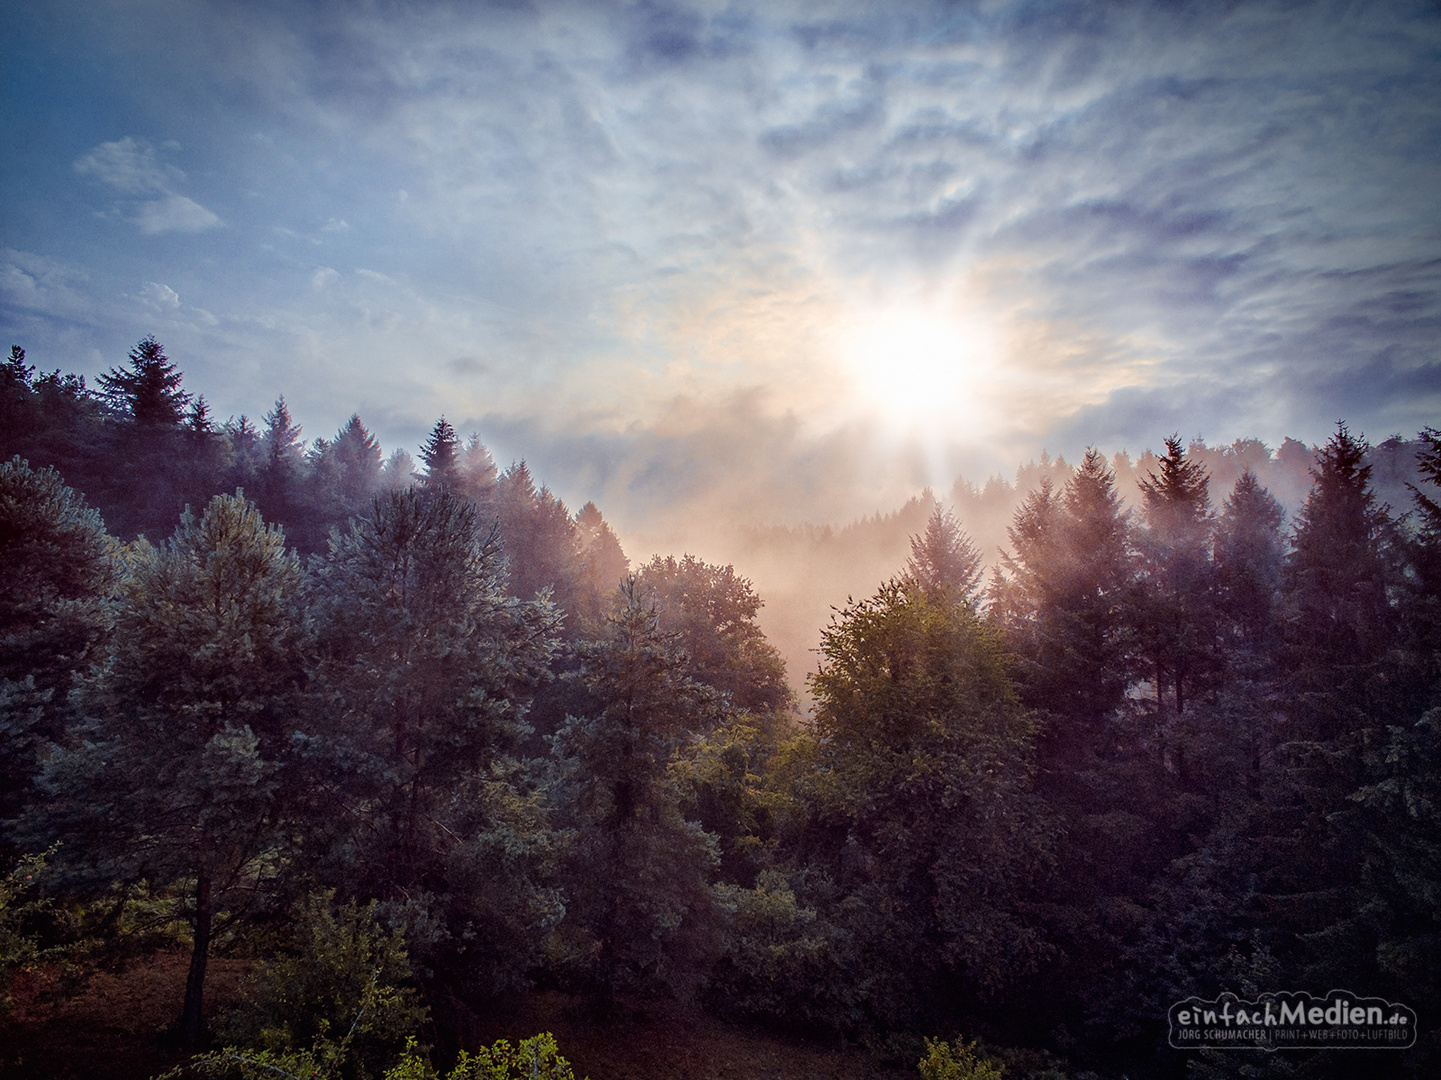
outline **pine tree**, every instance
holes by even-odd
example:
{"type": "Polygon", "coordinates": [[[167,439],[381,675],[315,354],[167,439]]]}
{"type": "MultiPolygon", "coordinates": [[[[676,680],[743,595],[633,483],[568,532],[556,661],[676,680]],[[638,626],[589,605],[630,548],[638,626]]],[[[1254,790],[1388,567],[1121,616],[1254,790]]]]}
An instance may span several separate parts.
{"type": "Polygon", "coordinates": [[[287,404],[282,394],[276,401],[273,408],[263,417],[266,427],[261,438],[266,472],[278,482],[287,483],[298,473],[303,457],[302,428],[294,424],[287,404]]]}
{"type": "MultiPolygon", "coordinates": [[[[61,738],[67,715],[67,696],[73,681],[102,644],[106,619],[103,604],[117,577],[116,548],[98,515],[50,469],[34,470],[18,457],[0,466],[0,820],[12,819],[24,803],[31,780],[39,769],[42,747],[61,738]]],[[[8,864],[9,845],[0,845],[0,865],[8,864]]]]}
{"type": "Polygon", "coordinates": [[[1203,466],[1188,458],[1178,434],[1165,439],[1167,453],[1159,460],[1160,469],[1140,482],[1147,528],[1140,543],[1145,579],[1138,620],[1142,647],[1154,677],[1158,721],[1164,712],[1166,691],[1172,691],[1177,716],[1184,712],[1188,694],[1215,666],[1215,620],[1210,542],[1209,476],[1203,466]]]}
{"type": "Polygon", "coordinates": [[[906,575],[920,584],[923,588],[939,595],[948,595],[957,600],[973,601],[981,579],[981,556],[952,514],[937,504],[933,510],[923,534],[910,537],[911,554],[905,568],[906,575]]]}
{"type": "Polygon", "coordinates": [[[501,537],[509,568],[511,590],[514,596],[529,598],[548,588],[554,600],[562,609],[569,611],[575,606],[577,537],[575,524],[563,502],[544,486],[537,488],[527,464],[523,460],[514,464],[501,475],[496,485],[494,509],[501,528],[501,537]]]}
{"type": "Polygon", "coordinates": [[[1216,533],[1215,558],[1219,607],[1225,620],[1230,647],[1254,658],[1268,654],[1276,627],[1274,611],[1283,566],[1284,542],[1280,529],[1285,512],[1249,468],[1240,477],[1224,503],[1216,533]]]}
{"type": "Polygon", "coordinates": [[[358,414],[354,414],[329,444],[329,451],[337,467],[336,483],[339,502],[347,514],[353,514],[363,508],[376,491],[380,480],[382,453],[379,443],[362,422],[358,414]]]}
{"type": "Polygon", "coordinates": [[[461,490],[481,508],[483,515],[488,516],[493,508],[497,478],[497,470],[494,460],[477,433],[472,433],[466,440],[458,460],[458,483],[461,490]]]}
{"type": "Polygon", "coordinates": [[[322,846],[335,854],[315,871],[350,895],[378,899],[402,908],[417,929],[409,938],[412,955],[455,993],[492,994],[516,984],[539,960],[540,946],[562,912],[548,869],[557,846],[542,806],[510,758],[527,732],[528,705],[555,652],[558,615],[548,603],[508,598],[494,532],[481,526],[474,505],[454,492],[412,488],[376,499],[372,514],[332,533],[330,552],[318,568],[316,594],[321,660],[315,680],[330,704],[323,729],[311,747],[313,789],[332,832],[322,846]]]}
{"type": "Polygon", "coordinates": [[[544,602],[520,602],[504,595],[502,566],[493,532],[482,531],[473,504],[451,493],[409,489],[376,501],[374,513],[333,534],[317,585],[324,662],[321,670],[339,711],[333,720],[337,737],[374,763],[361,774],[388,778],[369,795],[367,848],[372,854],[373,887],[379,895],[416,883],[433,851],[446,845],[434,832],[434,808],[460,777],[486,767],[496,753],[516,746],[529,692],[542,677],[552,652],[556,613],[544,602]]]}
{"type": "Polygon", "coordinates": [[[0,388],[7,399],[12,394],[30,391],[31,382],[36,370],[34,366],[26,364],[26,354],[24,349],[17,345],[12,345],[11,351],[3,367],[0,367],[0,388]]]}
{"type": "Polygon", "coordinates": [[[1394,525],[1385,508],[1378,506],[1369,484],[1370,466],[1365,463],[1368,446],[1363,438],[1354,438],[1342,423],[1320,453],[1313,471],[1314,485],[1299,515],[1293,534],[1293,550],[1282,581],[1286,610],[1286,655],[1294,701],[1292,729],[1294,737],[1332,739],[1395,714],[1397,702],[1385,700],[1391,681],[1382,677],[1387,652],[1396,641],[1398,617],[1389,592],[1400,580],[1394,525]]]}
{"type": "Polygon", "coordinates": [[[578,577],[577,601],[582,615],[597,626],[628,572],[629,562],[615,534],[594,502],[587,502],[575,516],[575,527],[577,539],[578,577]]]}
{"type": "Polygon", "coordinates": [[[1021,661],[1018,673],[1027,703],[1057,718],[1051,734],[1061,738],[1093,739],[1108,716],[1123,704],[1135,667],[1135,647],[1130,615],[1134,597],[1134,562],[1128,517],[1114,488],[1114,477],[1101,454],[1092,449],[1058,496],[1046,480],[1024,501],[1009,532],[1013,552],[1006,554],[991,590],[994,612],[1021,661]]]}
{"type": "Polygon", "coordinates": [[[437,422],[421,451],[421,458],[426,470],[421,478],[428,490],[442,490],[451,488],[456,481],[460,451],[460,442],[453,427],[442,417],[437,422]]]}
{"type": "Polygon", "coordinates": [[[299,562],[250,504],[237,497],[216,496],[200,520],[187,513],[173,537],[159,550],[143,542],[130,552],[109,655],[85,690],[81,704],[90,718],[73,744],[51,755],[40,786],[50,799],[44,815],[32,815],[26,831],[33,836],[58,831],[65,860],[90,866],[101,886],[140,883],[181,890],[194,941],[180,1030],[192,1048],[201,1037],[205,976],[217,915],[238,916],[254,901],[269,871],[262,856],[279,844],[284,822],[275,801],[296,711],[305,623],[298,605],[302,577],[299,562]]]}
{"type": "Polygon", "coordinates": [[[151,335],[141,340],[128,355],[129,369],[112,368],[109,373],[99,376],[101,393],[111,406],[143,428],[172,428],[179,425],[191,396],[180,390],[182,376],[178,368],[169,360],[159,342],[151,335]]]}

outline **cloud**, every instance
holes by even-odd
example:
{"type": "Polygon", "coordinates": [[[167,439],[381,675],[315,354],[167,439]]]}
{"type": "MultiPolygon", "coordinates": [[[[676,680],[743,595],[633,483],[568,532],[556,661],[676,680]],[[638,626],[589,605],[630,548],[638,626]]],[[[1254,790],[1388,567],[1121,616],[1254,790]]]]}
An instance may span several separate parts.
{"type": "Polygon", "coordinates": [[[132,195],[151,195],[168,193],[175,182],[184,179],[184,174],[172,167],[162,167],[159,163],[153,146],[128,136],[119,140],[100,144],[87,154],[75,161],[74,168],[78,174],[91,177],[122,193],[132,195]]]}
{"type": "Polygon", "coordinates": [[[7,248],[0,252],[0,293],[5,307],[62,322],[89,322],[99,315],[89,293],[88,275],[81,269],[36,253],[7,248]]]}
{"type": "Polygon", "coordinates": [[[131,219],[146,235],[166,232],[198,232],[218,226],[223,223],[216,215],[187,197],[172,194],[161,199],[139,203],[131,219]]]}
{"type": "Polygon", "coordinates": [[[180,299],[177,293],[167,285],[154,282],[145,282],[140,292],[140,298],[146,305],[157,310],[177,310],[180,306],[180,299]]]}
{"type": "MultiPolygon", "coordinates": [[[[74,162],[74,170],[128,196],[157,196],[153,198],[136,198],[125,203],[122,215],[148,235],[169,232],[200,232],[223,224],[217,215],[174,189],[186,176],[180,169],[160,163],[153,145],[128,137],[101,144],[74,162]]],[[[178,149],[178,144],[167,142],[163,147],[178,149]]]]}
{"type": "MultiPolygon", "coordinates": [[[[188,99],[215,101],[218,138],[185,162],[196,177],[231,177],[244,196],[224,204],[234,236],[344,238],[348,261],[385,270],[338,272],[278,241],[227,264],[226,349],[275,358],[273,371],[314,382],[314,398],[364,393],[396,410],[396,437],[455,395],[550,448],[559,431],[676,497],[730,480],[700,458],[740,453],[710,421],[680,424],[675,401],[717,403],[764,385],[767,417],[794,416],[793,440],[741,425],[804,475],[816,453],[842,453],[824,434],[844,429],[907,478],[918,441],[941,469],[970,448],[979,415],[1009,458],[1099,441],[1151,446],[1171,430],[1318,440],[1342,411],[1367,428],[1415,430],[1433,410],[1441,310],[1441,225],[1432,192],[1441,157],[1437,21],[1419,5],[1255,2],[1242,5],[894,5],[845,0],[825,5],[405,5],[358,12],[343,5],[133,8],[123,34],[170,33],[176,79],[133,92],[177,111],[188,99]],[[865,327],[900,298],[937,310],[981,311],[993,355],[981,359],[987,392],[971,402],[938,402],[934,384],[912,390],[928,401],[927,432],[894,431],[837,357],[837,328],[865,327]],[[643,461],[649,453],[691,469],[679,485],[643,461]]],[[[219,226],[168,147],[129,138],[101,144],[75,162],[75,172],[122,200],[111,215],[175,237],[185,261],[161,266],[109,250],[96,261],[134,259],[113,296],[160,276],[188,298],[208,296],[201,247],[184,234],[219,226]]],[[[785,497],[823,517],[844,503],[798,486],[785,497]]],[[[759,515],[787,505],[779,496],[735,509],[759,515]]],[[[16,296],[39,278],[17,269],[16,296]]]]}

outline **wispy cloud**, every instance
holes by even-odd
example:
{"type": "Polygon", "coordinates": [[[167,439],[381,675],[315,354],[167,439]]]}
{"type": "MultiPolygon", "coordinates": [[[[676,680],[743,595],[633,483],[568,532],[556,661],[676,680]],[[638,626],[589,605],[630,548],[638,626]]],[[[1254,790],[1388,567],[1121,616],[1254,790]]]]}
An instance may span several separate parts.
{"type": "MultiPolygon", "coordinates": [[[[186,153],[133,137],[100,144],[76,161],[71,176],[118,199],[108,213],[168,238],[164,256],[74,231],[52,242],[93,253],[87,296],[133,296],[136,281],[155,280],[224,317],[209,338],[197,330],[190,378],[238,380],[225,358],[251,355],[249,398],[216,407],[253,412],[280,392],[333,412],[313,422],[325,428],[369,403],[387,441],[415,441],[442,410],[466,409],[507,440],[536,439],[561,485],[597,482],[617,504],[649,505],[643,491],[731,490],[706,458],[766,445],[780,472],[813,478],[735,512],[840,513],[819,457],[887,462],[867,499],[972,462],[1001,468],[1046,447],[1072,455],[1087,441],[1141,447],[1176,429],[1224,441],[1240,436],[1321,438],[1340,414],[1366,429],[1414,430],[1441,410],[1441,216],[1432,191],[1441,160],[1441,18],[1422,0],[1211,5],[946,3],[593,4],[546,0],[532,5],[409,4],[393,7],[119,4],[122,18],[96,13],[87,63],[165,32],[173,63],[166,83],[136,82],[132,97],[173,125],[186,153]],[[926,320],[952,323],[924,345],[953,367],[934,376],[884,342],[921,340],[926,320]],[[190,135],[197,100],[214,130],[190,135]]],[[[13,296],[42,281],[16,264],[13,296]]],[[[118,106],[111,131],[138,130],[118,106]]]]}
{"type": "Polygon", "coordinates": [[[77,174],[94,179],[122,194],[136,197],[124,203],[121,213],[144,233],[180,232],[185,233],[200,232],[223,224],[217,215],[174,189],[185,179],[185,174],[176,167],[161,163],[153,146],[127,136],[117,141],[102,143],[73,163],[77,174]]]}

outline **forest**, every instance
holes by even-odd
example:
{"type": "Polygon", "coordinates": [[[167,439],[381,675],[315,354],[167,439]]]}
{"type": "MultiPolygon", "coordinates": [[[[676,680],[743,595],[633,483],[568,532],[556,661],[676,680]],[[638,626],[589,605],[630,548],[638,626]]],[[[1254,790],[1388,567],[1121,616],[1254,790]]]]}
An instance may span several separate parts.
{"type": "Polygon", "coordinates": [[[756,620],[763,600],[743,571],[681,553],[634,565],[594,502],[573,512],[520,462],[500,470],[482,441],[438,420],[417,459],[384,452],[361,419],[306,444],[282,397],[262,420],[217,421],[153,337],[91,387],[80,376],[36,370],[17,345],[0,376],[0,1011],[0,1075],[50,1076],[18,1007],[25,995],[79,995],[90,980],[184,955],[184,994],[160,1042],[175,1076],[392,1078],[570,1076],[566,1045],[537,1030],[493,1042],[486,1018],[528,996],[548,994],[605,1026],[678,1008],[809,1045],[853,1048],[879,1074],[934,1080],[1433,1076],[1441,1067],[1441,430],[1373,447],[1344,424],[1304,458],[1310,486],[1291,516],[1263,483],[1264,445],[1225,479],[1177,436],[1139,463],[1131,499],[1096,449],[1062,474],[1034,469],[987,576],[962,498],[933,508],[902,563],[862,598],[838,597],[802,696],[756,620]],[[1332,990],[1407,1006],[1417,1020],[1405,1049],[1175,1049],[1167,1039],[1176,1002],[1332,990]],[[1372,472],[1404,460],[1405,505],[1379,499],[1372,472]],[[221,965],[243,974],[218,1008],[212,984],[221,965]]]}

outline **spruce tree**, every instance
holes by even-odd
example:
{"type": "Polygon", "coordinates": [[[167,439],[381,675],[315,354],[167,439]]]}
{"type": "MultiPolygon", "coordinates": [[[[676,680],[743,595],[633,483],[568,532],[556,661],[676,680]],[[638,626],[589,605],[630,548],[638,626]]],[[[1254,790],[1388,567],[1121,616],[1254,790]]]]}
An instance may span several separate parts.
{"type": "Polygon", "coordinates": [[[923,588],[939,595],[947,595],[956,600],[973,601],[981,579],[981,556],[952,514],[936,504],[923,534],[910,537],[911,554],[906,563],[905,573],[923,588]]]}
{"type": "Polygon", "coordinates": [[[1292,738],[1333,740],[1394,715],[1398,702],[1386,699],[1395,682],[1384,677],[1388,650],[1397,642],[1398,614],[1391,601],[1391,591],[1400,581],[1394,525],[1385,507],[1378,506],[1369,483],[1368,444],[1341,424],[1318,456],[1312,489],[1297,519],[1283,581],[1285,612],[1285,653],[1293,702],[1289,725],[1292,738]]]}
{"type": "Polygon", "coordinates": [[[453,427],[442,417],[437,422],[421,451],[421,459],[425,466],[425,472],[421,478],[427,489],[436,491],[448,489],[455,484],[460,454],[460,442],[453,427]]]}
{"type": "Polygon", "coordinates": [[[1171,693],[1177,716],[1184,712],[1188,694],[1206,679],[1216,664],[1213,566],[1210,547],[1212,517],[1209,506],[1209,477],[1203,466],[1188,458],[1178,434],[1165,439],[1166,453],[1159,461],[1159,470],[1140,482],[1146,527],[1139,544],[1145,577],[1137,614],[1141,644],[1154,680],[1158,723],[1165,712],[1166,693],[1171,693]]]}
{"type": "Polygon", "coordinates": [[[191,396],[181,390],[182,374],[165,354],[163,347],[152,335],[148,335],[129,352],[129,369],[112,368],[108,374],[99,375],[101,394],[113,408],[143,428],[172,428],[179,425],[191,396]]]}
{"type": "MultiPolygon", "coordinates": [[[[117,577],[116,548],[98,515],[50,469],[34,470],[18,457],[0,466],[0,819],[9,820],[22,808],[45,746],[61,739],[68,715],[67,696],[75,678],[102,648],[106,622],[103,604],[117,577]]],[[[11,852],[7,844],[0,847],[0,864],[7,863],[11,852]]]]}

